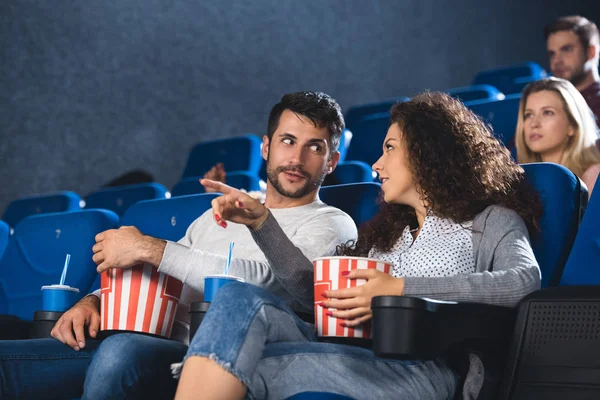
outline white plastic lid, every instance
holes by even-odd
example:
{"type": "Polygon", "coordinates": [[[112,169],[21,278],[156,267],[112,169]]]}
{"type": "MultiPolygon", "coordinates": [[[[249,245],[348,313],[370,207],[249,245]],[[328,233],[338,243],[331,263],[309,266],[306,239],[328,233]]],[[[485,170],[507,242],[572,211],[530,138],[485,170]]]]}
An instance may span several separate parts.
{"type": "Polygon", "coordinates": [[[79,293],[79,289],[78,288],[74,288],[67,285],[53,284],[55,285],[49,285],[43,286],[42,285],[41,290],[60,290],[73,291],[79,293]]]}
{"type": "Polygon", "coordinates": [[[243,278],[238,277],[230,275],[221,274],[217,274],[215,275],[211,275],[205,276],[205,280],[207,278],[216,278],[233,280],[241,282],[245,282],[243,278]]]}

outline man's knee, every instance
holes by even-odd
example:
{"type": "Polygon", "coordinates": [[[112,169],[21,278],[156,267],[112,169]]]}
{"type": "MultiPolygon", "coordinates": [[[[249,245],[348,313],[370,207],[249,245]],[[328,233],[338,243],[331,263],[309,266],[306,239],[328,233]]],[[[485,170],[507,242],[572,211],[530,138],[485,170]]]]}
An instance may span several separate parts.
{"type": "Polygon", "coordinates": [[[141,349],[137,340],[136,334],[130,334],[124,333],[114,335],[104,339],[98,348],[92,360],[92,362],[88,370],[88,374],[96,374],[117,376],[138,364],[137,355],[142,354],[143,350],[141,349]]]}

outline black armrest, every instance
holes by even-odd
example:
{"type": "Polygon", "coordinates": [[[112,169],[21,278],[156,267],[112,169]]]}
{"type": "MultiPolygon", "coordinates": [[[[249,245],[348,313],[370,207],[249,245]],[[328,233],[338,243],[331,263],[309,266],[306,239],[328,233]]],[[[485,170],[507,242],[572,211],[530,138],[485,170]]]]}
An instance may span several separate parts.
{"type": "Polygon", "coordinates": [[[28,339],[32,337],[33,321],[28,321],[22,320],[16,316],[12,315],[0,314],[0,340],[7,340],[28,339]]]}
{"type": "Polygon", "coordinates": [[[372,324],[373,350],[376,356],[386,358],[409,359],[433,359],[440,355],[454,350],[465,349],[486,351],[491,348],[508,344],[513,330],[516,312],[514,308],[475,303],[442,302],[429,299],[398,296],[379,296],[373,298],[371,305],[373,316],[372,324]]]}
{"type": "Polygon", "coordinates": [[[600,319],[600,286],[582,285],[546,288],[530,294],[520,302],[518,312],[499,398],[504,399],[527,399],[532,398],[555,399],[569,399],[600,398],[600,319]]]}

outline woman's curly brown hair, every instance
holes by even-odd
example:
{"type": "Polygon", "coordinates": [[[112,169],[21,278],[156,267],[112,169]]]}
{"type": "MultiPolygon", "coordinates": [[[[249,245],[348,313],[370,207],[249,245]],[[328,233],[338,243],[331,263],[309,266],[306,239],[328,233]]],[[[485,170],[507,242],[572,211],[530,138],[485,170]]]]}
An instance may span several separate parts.
{"type": "MultiPolygon", "coordinates": [[[[487,207],[491,205],[499,205],[516,211],[524,220],[531,235],[535,232],[541,212],[540,195],[525,181],[524,170],[513,161],[508,150],[494,137],[490,128],[478,117],[461,103],[446,94],[434,92],[426,92],[415,97],[411,100],[394,105],[391,110],[390,125],[398,124],[408,159],[408,166],[413,174],[418,191],[428,208],[437,216],[450,219],[458,223],[470,221],[487,207]]],[[[360,228],[356,245],[341,246],[337,253],[366,256],[371,248],[389,252],[407,226],[418,227],[415,211],[411,206],[383,203],[380,211],[375,217],[360,228]]]]}

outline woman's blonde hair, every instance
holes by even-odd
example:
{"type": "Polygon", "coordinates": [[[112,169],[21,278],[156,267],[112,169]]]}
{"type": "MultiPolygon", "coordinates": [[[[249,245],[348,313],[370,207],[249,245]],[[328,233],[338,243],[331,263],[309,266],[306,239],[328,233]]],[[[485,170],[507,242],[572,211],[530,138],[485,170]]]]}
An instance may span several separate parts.
{"type": "Polygon", "coordinates": [[[598,130],[594,116],[580,92],[568,81],[560,78],[550,77],[528,84],[523,91],[520,103],[515,139],[517,151],[517,159],[519,163],[541,162],[541,155],[530,150],[525,142],[524,127],[524,113],[528,97],[533,93],[544,91],[552,91],[558,94],[562,100],[564,108],[570,123],[574,129],[575,133],[569,140],[560,163],[580,177],[591,165],[600,163],[600,151],[597,146],[598,130]]]}

